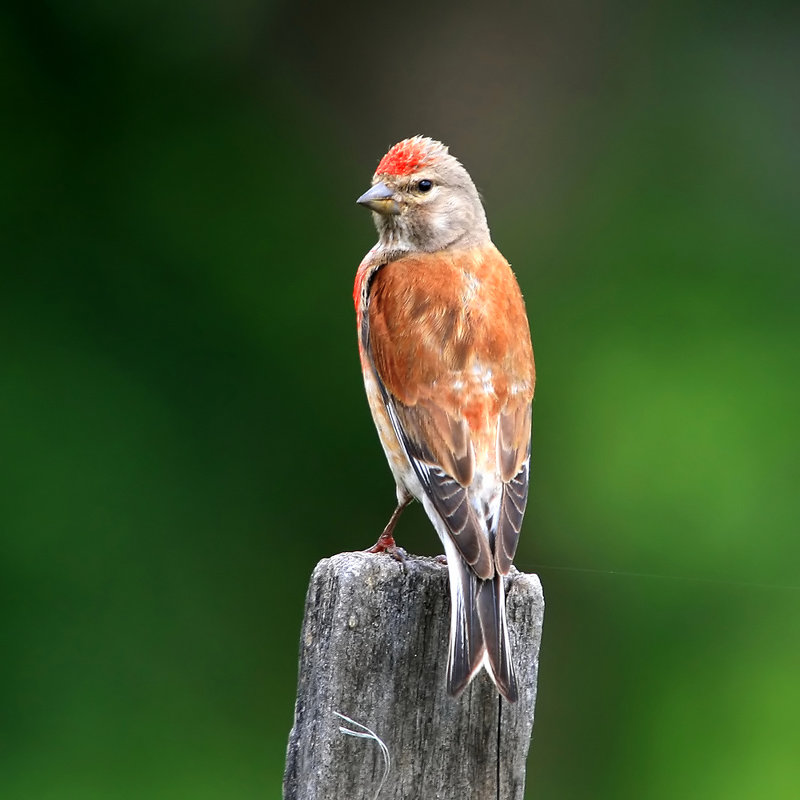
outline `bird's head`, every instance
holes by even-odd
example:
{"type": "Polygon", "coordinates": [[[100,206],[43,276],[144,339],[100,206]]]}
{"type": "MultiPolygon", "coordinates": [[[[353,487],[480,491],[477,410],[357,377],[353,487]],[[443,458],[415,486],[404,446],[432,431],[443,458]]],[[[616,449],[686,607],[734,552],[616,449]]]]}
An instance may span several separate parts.
{"type": "Polygon", "coordinates": [[[468,247],[489,242],[489,231],[480,197],[467,171],[442,143],[425,137],[417,136],[402,141],[393,146],[381,160],[373,177],[372,187],[356,201],[372,211],[382,245],[388,249],[415,252],[434,252],[453,247],[468,247]]]}

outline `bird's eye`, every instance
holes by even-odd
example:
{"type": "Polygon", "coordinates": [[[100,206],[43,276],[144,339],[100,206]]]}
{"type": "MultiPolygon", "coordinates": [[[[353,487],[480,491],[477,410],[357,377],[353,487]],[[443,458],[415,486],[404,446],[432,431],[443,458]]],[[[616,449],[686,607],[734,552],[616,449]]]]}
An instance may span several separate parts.
{"type": "Polygon", "coordinates": [[[417,187],[419,191],[424,193],[430,191],[433,185],[432,181],[427,179],[423,179],[418,182],[417,187]]]}

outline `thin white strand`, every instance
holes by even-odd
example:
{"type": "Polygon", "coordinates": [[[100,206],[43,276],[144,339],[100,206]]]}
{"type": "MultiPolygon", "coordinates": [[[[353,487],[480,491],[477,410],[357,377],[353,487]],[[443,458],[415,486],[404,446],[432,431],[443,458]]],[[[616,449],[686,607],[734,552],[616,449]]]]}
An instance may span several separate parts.
{"type": "Polygon", "coordinates": [[[738,588],[744,588],[764,590],[791,591],[800,591],[800,584],[790,584],[768,583],[728,580],[695,576],[639,572],[540,564],[527,562],[523,564],[519,563],[515,566],[524,571],[535,570],[548,570],[620,577],[629,577],[665,581],[673,581],[738,588]]]}
{"type": "Polygon", "coordinates": [[[339,726],[339,731],[344,734],[357,738],[368,739],[375,741],[379,746],[384,760],[384,772],[380,782],[374,795],[372,800],[377,800],[378,797],[390,772],[391,765],[391,761],[389,749],[380,737],[376,733],[366,726],[334,710],[334,714],[349,723],[361,729],[360,731],[350,729],[343,726],[339,726]]]}

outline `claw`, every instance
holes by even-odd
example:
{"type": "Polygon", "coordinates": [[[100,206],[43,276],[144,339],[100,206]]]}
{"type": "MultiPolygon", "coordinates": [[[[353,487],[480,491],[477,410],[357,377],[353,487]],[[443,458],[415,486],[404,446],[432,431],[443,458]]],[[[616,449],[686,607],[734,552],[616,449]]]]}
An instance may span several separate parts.
{"type": "Polygon", "coordinates": [[[386,552],[405,565],[407,558],[406,551],[397,546],[393,536],[393,531],[400,515],[405,507],[411,502],[412,498],[409,496],[399,502],[377,542],[370,548],[364,551],[370,553],[379,553],[386,552]]]}
{"type": "Polygon", "coordinates": [[[406,551],[397,545],[391,533],[384,532],[373,546],[363,552],[376,554],[385,552],[405,566],[408,557],[406,551]]]}
{"type": "Polygon", "coordinates": [[[372,547],[365,550],[364,552],[373,553],[390,552],[398,548],[392,534],[383,532],[377,541],[372,547]]]}

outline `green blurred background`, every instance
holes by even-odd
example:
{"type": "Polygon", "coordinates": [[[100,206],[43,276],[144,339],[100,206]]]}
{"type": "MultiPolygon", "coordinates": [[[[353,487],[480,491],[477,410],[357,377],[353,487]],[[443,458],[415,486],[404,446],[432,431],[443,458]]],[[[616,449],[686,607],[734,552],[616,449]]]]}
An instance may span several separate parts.
{"type": "MultiPolygon", "coordinates": [[[[5,122],[2,126],[0,344],[0,526],[0,797],[9,800],[76,798],[278,798],[293,705],[299,628],[308,576],[318,558],[372,544],[393,506],[395,492],[363,398],[350,293],[356,265],[375,239],[370,216],[354,204],[387,146],[416,132],[442,138],[468,167],[484,195],[495,240],[516,269],[532,318],[538,370],[534,480],[517,566],[541,574],[548,604],[528,794],[530,798],[800,798],[800,538],[798,534],[798,363],[800,247],[800,18],[797,3],[567,2],[477,4],[122,0],[111,2],[8,3],[0,17],[5,122]]],[[[411,551],[436,554],[440,545],[416,507],[400,522],[399,539],[411,551]]]]}

